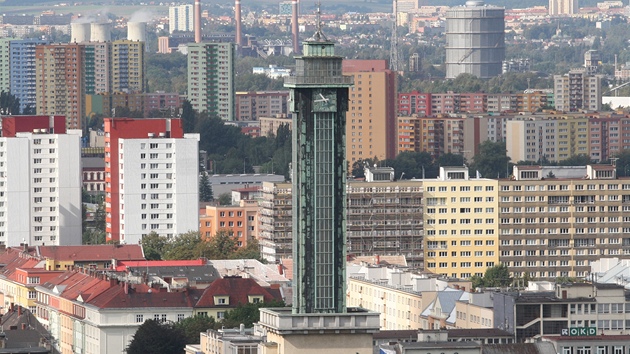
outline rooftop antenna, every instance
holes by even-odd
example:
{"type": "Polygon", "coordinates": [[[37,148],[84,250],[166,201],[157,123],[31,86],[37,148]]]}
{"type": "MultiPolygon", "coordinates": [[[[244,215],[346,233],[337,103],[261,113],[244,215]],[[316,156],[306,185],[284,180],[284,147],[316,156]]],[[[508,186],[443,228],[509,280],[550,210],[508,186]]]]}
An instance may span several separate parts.
{"type": "Polygon", "coordinates": [[[321,13],[320,6],[321,8],[321,1],[317,1],[316,19],[317,27],[316,32],[314,37],[315,41],[328,41],[327,37],[323,34],[322,30],[321,13]]]}

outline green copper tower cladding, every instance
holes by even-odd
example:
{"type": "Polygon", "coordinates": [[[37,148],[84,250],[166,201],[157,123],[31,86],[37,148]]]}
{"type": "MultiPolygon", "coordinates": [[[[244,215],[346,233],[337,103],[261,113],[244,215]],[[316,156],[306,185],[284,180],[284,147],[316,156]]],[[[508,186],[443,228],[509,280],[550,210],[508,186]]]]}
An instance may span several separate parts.
{"type": "Polygon", "coordinates": [[[325,38],[319,25],[317,33],[303,44],[303,55],[296,58],[295,75],[285,79],[285,87],[290,88],[290,108],[293,113],[293,154],[292,158],[293,174],[293,229],[294,287],[293,312],[297,314],[310,313],[346,313],[345,294],[346,228],[345,212],[346,204],[345,190],[346,176],[345,135],[346,113],[348,106],[348,87],[353,85],[352,77],[342,75],[342,57],[334,55],[334,43],[325,38]]]}

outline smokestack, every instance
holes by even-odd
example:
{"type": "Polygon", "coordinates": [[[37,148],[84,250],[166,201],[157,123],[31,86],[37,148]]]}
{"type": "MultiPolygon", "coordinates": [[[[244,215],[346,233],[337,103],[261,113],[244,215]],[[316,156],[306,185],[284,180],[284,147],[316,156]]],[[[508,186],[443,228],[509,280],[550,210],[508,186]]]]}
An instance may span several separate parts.
{"type": "Polygon", "coordinates": [[[242,31],[241,24],[242,26],[241,19],[241,0],[235,0],[235,9],[236,31],[236,45],[239,47],[243,46],[242,45],[242,36],[241,29],[242,31]]]}
{"type": "Polygon", "coordinates": [[[296,55],[300,53],[299,42],[299,38],[298,31],[299,33],[298,22],[298,0],[292,0],[292,30],[293,50],[293,54],[296,55]]]}
{"type": "Polygon", "coordinates": [[[201,43],[202,39],[201,30],[201,9],[200,0],[195,0],[194,5],[194,27],[195,39],[195,43],[201,43]]]}

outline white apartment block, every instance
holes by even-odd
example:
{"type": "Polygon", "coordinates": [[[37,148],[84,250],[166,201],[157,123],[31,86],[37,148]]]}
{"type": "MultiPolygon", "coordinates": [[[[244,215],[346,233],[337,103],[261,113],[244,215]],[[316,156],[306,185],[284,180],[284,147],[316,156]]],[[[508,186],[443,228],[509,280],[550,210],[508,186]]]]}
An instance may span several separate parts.
{"type": "Polygon", "coordinates": [[[0,244],[8,246],[17,246],[25,242],[33,245],[80,245],[82,238],[82,214],[81,193],[82,187],[80,149],[81,130],[69,130],[67,134],[49,134],[44,131],[40,133],[19,133],[14,137],[0,138],[0,244]]]}
{"type": "Polygon", "coordinates": [[[154,231],[163,236],[171,237],[175,235],[199,230],[198,189],[198,150],[199,134],[185,134],[183,139],[160,137],[151,137],[144,139],[119,139],[119,154],[120,172],[119,185],[120,197],[119,201],[120,239],[121,243],[136,244],[141,240],[142,236],[154,231]]]}
{"type": "Polygon", "coordinates": [[[176,31],[180,31],[191,32],[194,30],[194,26],[193,5],[181,5],[179,6],[175,6],[169,7],[169,33],[173,34],[172,33],[176,31]]]}

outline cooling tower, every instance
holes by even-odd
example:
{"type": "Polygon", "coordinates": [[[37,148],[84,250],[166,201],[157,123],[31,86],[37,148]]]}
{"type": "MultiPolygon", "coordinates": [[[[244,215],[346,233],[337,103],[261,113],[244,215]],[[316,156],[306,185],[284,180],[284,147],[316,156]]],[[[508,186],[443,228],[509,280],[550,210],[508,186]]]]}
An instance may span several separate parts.
{"type": "Polygon", "coordinates": [[[128,28],[128,32],[127,39],[133,41],[141,41],[146,43],[146,23],[144,22],[128,22],[127,24],[128,28]]]}
{"type": "Polygon", "coordinates": [[[484,5],[483,1],[467,1],[465,6],[452,7],[446,14],[446,78],[451,79],[456,78],[459,74],[466,73],[472,74],[480,78],[490,78],[502,74],[502,63],[505,57],[504,29],[505,31],[504,8],[490,5],[484,5]]]}
{"type": "Polygon", "coordinates": [[[111,28],[109,23],[91,23],[91,31],[90,42],[107,42],[111,41],[111,28]]]}
{"type": "Polygon", "coordinates": [[[90,23],[71,23],[71,43],[75,43],[90,42],[90,32],[91,34],[90,27],[91,27],[90,23]]]}

